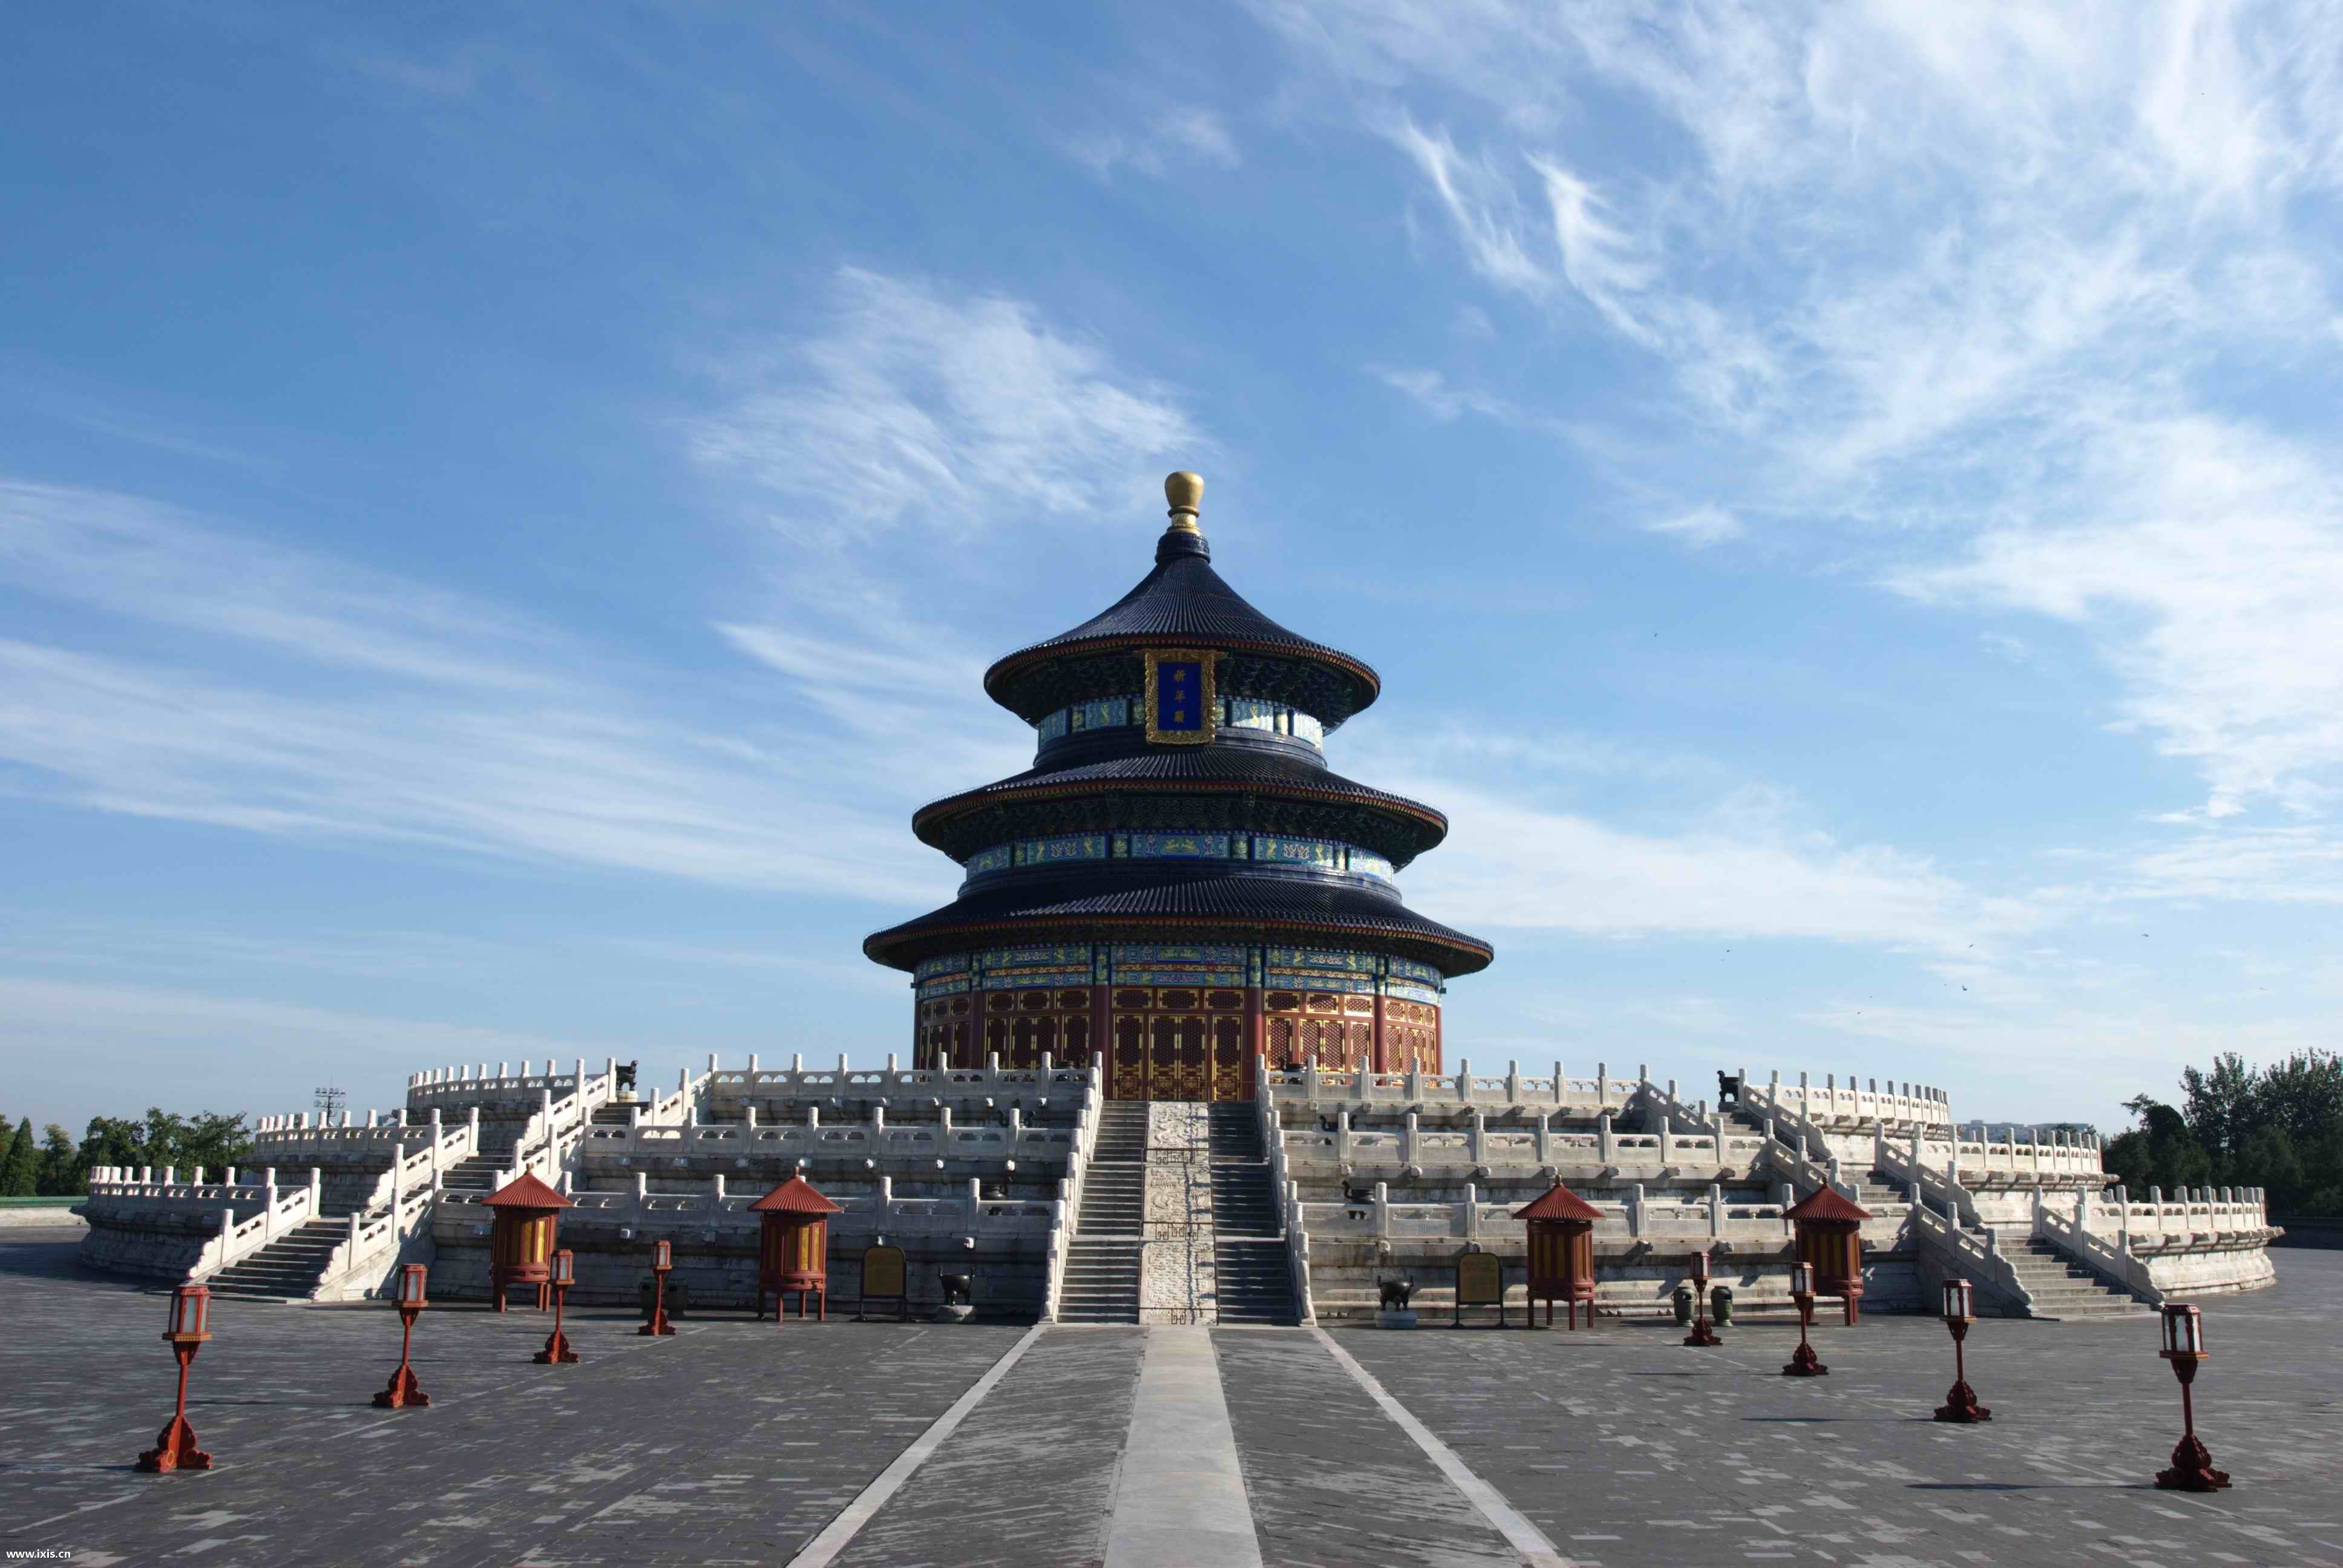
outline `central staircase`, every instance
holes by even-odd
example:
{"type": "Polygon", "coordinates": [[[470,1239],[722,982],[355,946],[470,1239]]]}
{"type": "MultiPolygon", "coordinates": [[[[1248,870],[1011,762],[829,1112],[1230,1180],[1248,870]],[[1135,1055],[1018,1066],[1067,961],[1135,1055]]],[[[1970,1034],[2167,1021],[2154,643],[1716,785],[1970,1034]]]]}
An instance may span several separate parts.
{"type": "Polygon", "coordinates": [[[1084,1189],[1066,1260],[1058,1308],[1058,1321],[1068,1323],[1137,1323],[1139,1320],[1139,1272],[1143,1234],[1148,1105],[1141,1101],[1109,1101],[1100,1105],[1101,1123],[1091,1156],[1084,1174],[1084,1189]]]}
{"type": "Polygon", "coordinates": [[[1222,1324],[1293,1325],[1296,1322],[1287,1248],[1255,1106],[1246,1102],[1227,1102],[1210,1106],[1209,1134],[1215,1262],[1217,1321],[1222,1324]]]}

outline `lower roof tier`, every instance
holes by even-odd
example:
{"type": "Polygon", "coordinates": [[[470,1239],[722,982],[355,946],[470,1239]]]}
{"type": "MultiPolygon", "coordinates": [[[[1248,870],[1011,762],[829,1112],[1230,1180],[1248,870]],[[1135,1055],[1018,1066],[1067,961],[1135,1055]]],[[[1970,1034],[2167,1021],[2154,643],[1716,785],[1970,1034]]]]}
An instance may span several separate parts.
{"type": "Polygon", "coordinates": [[[1357,879],[1309,878],[1237,870],[1220,865],[1151,869],[1141,877],[1127,864],[1111,880],[1092,876],[1029,879],[1011,886],[970,890],[950,905],[868,937],[863,950],[873,960],[909,971],[923,958],[965,947],[1054,940],[1270,941],[1274,942],[1360,940],[1431,965],[1450,977],[1482,970],[1494,957],[1491,944],[1413,913],[1394,892],[1357,879]]]}

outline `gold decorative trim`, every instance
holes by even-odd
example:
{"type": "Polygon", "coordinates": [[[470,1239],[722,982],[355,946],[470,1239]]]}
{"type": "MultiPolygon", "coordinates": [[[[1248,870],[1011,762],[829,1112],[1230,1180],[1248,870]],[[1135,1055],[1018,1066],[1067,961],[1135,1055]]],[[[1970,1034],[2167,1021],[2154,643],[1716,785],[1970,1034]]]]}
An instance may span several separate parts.
{"type": "Polygon", "coordinates": [[[1142,694],[1147,741],[1159,744],[1210,744],[1217,735],[1218,713],[1215,656],[1212,650],[1151,648],[1143,651],[1144,673],[1142,694]],[[1157,726],[1161,709],[1157,688],[1159,664],[1190,662],[1199,665],[1201,675],[1199,728],[1193,730],[1161,730],[1157,726]]]}

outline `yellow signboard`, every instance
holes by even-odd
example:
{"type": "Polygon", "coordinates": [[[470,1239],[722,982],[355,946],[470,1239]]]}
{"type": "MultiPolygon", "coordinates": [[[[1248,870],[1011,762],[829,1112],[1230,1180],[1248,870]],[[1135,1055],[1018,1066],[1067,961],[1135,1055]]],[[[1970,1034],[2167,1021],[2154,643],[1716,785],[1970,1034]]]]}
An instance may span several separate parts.
{"type": "Polygon", "coordinates": [[[1484,1252],[1464,1254],[1458,1259],[1456,1268],[1456,1305],[1461,1306],[1502,1305],[1503,1297],[1501,1263],[1496,1254],[1484,1252]]]}
{"type": "Polygon", "coordinates": [[[906,1254],[901,1248],[890,1245],[874,1245],[867,1248],[862,1257],[860,1294],[865,1315],[872,1300],[894,1299],[901,1303],[903,1315],[908,1316],[907,1268],[906,1254]]]}

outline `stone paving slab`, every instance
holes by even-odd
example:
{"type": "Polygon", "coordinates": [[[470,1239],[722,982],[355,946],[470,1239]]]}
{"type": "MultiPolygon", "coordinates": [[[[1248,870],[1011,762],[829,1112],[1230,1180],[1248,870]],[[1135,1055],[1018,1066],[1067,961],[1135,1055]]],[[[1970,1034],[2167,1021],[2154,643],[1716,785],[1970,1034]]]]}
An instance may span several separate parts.
{"type": "Polygon", "coordinates": [[[0,1548],[67,1547],[82,1565],[164,1558],[219,1564],[588,1565],[785,1563],[1017,1340],[1018,1327],[687,1321],[670,1339],[639,1339],[630,1315],[573,1313],[569,1327],[581,1363],[556,1369],[531,1364],[550,1317],[434,1308],[417,1326],[416,1370],[436,1403],[427,1411],[379,1412],[368,1402],[395,1364],[399,1331],[391,1311],[221,1302],[191,1382],[190,1420],[221,1467],[210,1473],[143,1477],[129,1466],[170,1413],[174,1365],[160,1336],[166,1297],[76,1272],[68,1248],[0,1241],[0,1548]]]}
{"type": "Polygon", "coordinates": [[[2179,1432],[2179,1400],[2150,1317],[2065,1323],[1983,1321],[1969,1337],[1969,1377],[1995,1421],[1966,1428],[1927,1420],[1953,1379],[1950,1338],[1934,1319],[1872,1317],[1855,1329],[1818,1328],[1815,1341],[1833,1375],[1803,1381],[1778,1375],[1795,1341],[1795,1327],[1735,1328],[1715,1351],[1683,1348],[1680,1332],[1608,1326],[1597,1332],[1351,1329],[1337,1337],[1385,1387],[1574,1558],[1588,1565],[1835,1563],[1881,1568],[1986,1568],[2006,1564],[2343,1564],[2343,1438],[2336,1422],[2343,1362],[2343,1255],[2289,1266],[2270,1292],[2204,1299],[2212,1358],[2197,1382],[2201,1433],[2237,1490],[2206,1497],[2156,1492],[2149,1484],[2179,1432]]]}
{"type": "Polygon", "coordinates": [[[1420,1449],[1378,1408],[1359,1383],[1312,1339],[1298,1332],[1222,1329],[1213,1338],[1264,1563],[1279,1568],[1515,1568],[1519,1562],[1503,1537],[1426,1460],[1420,1449]]]}
{"type": "Polygon", "coordinates": [[[1093,1568],[1103,1561],[1110,1513],[1141,1365],[1142,1331],[1134,1327],[1067,1330],[1046,1333],[835,1561],[840,1568],[1093,1568]]]}

